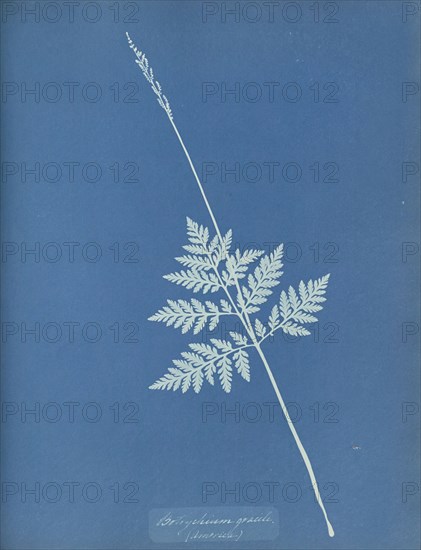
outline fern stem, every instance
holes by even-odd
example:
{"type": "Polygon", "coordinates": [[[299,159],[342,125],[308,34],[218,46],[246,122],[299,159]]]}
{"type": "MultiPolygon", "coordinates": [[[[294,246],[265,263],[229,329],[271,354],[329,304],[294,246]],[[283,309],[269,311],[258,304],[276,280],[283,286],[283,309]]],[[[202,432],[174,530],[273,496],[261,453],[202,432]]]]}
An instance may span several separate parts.
{"type": "Polygon", "coordinates": [[[267,360],[260,346],[260,342],[254,345],[264,365],[283,412],[285,418],[307,469],[317,501],[323,513],[330,537],[334,537],[334,530],[328,518],[318,487],[317,481],[308,455],[300,439],[293,423],[290,417],[285,403],[267,360]]]}
{"type": "Polygon", "coordinates": [[[193,174],[195,178],[203,199],[214,226],[217,234],[222,243],[222,235],[215,217],[213,213],[212,209],[209,203],[203,187],[187,149],[179,132],[172,118],[167,114],[168,118],[182,147],[183,150],[188,161],[193,174]]]}

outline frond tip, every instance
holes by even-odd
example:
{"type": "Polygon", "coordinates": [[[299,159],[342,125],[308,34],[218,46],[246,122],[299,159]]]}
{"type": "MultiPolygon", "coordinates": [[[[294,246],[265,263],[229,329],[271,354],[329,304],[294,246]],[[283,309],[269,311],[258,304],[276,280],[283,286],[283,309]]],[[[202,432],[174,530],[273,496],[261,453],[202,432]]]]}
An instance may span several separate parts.
{"type": "Polygon", "coordinates": [[[158,103],[164,110],[171,121],[173,120],[173,116],[171,108],[168,99],[162,91],[162,88],[159,82],[155,79],[153,69],[149,66],[149,62],[145,54],[140,50],[136,46],[127,31],[126,34],[129,46],[134,52],[136,56],[136,62],[142,71],[146,79],[149,83],[154,93],[156,94],[158,103]]]}

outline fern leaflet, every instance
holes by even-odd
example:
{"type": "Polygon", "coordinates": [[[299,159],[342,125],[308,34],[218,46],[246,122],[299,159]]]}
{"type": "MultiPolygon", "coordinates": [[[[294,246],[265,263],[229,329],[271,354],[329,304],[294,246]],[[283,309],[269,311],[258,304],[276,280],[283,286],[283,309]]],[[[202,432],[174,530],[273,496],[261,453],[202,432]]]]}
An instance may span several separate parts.
{"type": "Polygon", "coordinates": [[[214,385],[214,375],[218,375],[223,390],[227,393],[231,392],[232,366],[234,360],[234,365],[238,372],[245,380],[250,381],[248,353],[244,350],[250,345],[245,345],[234,347],[230,341],[216,339],[211,339],[211,345],[202,343],[195,343],[189,344],[190,351],[181,353],[182,359],[173,360],[174,367],[170,367],[167,373],[149,387],[154,390],[175,390],[181,389],[184,394],[191,386],[197,394],[201,389],[205,378],[210,384],[214,385]]]}
{"type": "Polygon", "coordinates": [[[254,274],[250,274],[247,279],[248,287],[242,286],[242,295],[237,295],[237,301],[240,307],[248,313],[254,313],[260,310],[260,305],[266,302],[268,297],[273,292],[271,289],[279,284],[279,279],[283,273],[281,270],[282,268],[283,245],[281,244],[269,255],[264,256],[260,261],[258,266],[255,269],[254,274]]]}

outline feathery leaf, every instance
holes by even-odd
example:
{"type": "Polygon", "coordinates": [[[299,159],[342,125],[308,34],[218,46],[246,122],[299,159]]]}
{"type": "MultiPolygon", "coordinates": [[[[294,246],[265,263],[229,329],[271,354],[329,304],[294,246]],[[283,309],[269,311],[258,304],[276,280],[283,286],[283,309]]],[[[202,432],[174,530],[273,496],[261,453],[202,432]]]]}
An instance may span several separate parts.
{"type": "Polygon", "coordinates": [[[258,337],[262,338],[264,337],[266,333],[266,329],[260,320],[256,318],[255,321],[255,331],[258,337]]]}
{"type": "Polygon", "coordinates": [[[198,334],[208,322],[209,330],[213,331],[218,324],[222,315],[229,315],[231,312],[225,312],[219,309],[217,305],[210,301],[203,303],[196,299],[192,298],[190,302],[181,299],[177,300],[167,300],[167,306],[165,306],[147,320],[166,323],[166,326],[172,326],[175,328],[181,328],[182,333],[186,333],[193,328],[194,334],[198,334]]]}
{"type": "Polygon", "coordinates": [[[242,254],[239,249],[236,249],[235,253],[227,258],[225,267],[226,267],[222,274],[222,279],[227,286],[235,285],[237,281],[244,278],[250,264],[256,261],[265,252],[258,250],[245,250],[242,254]]]}
{"type": "Polygon", "coordinates": [[[295,336],[299,336],[309,335],[310,331],[303,326],[304,324],[318,322],[317,318],[310,314],[322,310],[321,304],[326,300],[325,295],[329,279],[329,274],[314,281],[310,279],[306,285],[302,280],[299,284],[299,297],[291,285],[288,290],[288,294],[284,291],[281,292],[279,306],[279,312],[282,318],[282,322],[279,321],[279,315],[274,306],[269,320],[269,324],[272,333],[280,327],[286,333],[295,336]]]}
{"type": "Polygon", "coordinates": [[[200,390],[205,379],[214,386],[214,375],[217,373],[223,389],[228,394],[231,389],[233,359],[237,372],[246,380],[250,379],[248,355],[243,349],[248,345],[243,345],[234,348],[229,340],[211,339],[211,344],[199,343],[193,343],[189,344],[190,351],[180,353],[182,358],[173,360],[174,367],[170,367],[167,373],[151,385],[149,389],[158,390],[174,390],[181,389],[184,394],[191,386],[197,394],[200,390]]]}
{"type": "Polygon", "coordinates": [[[244,379],[249,382],[250,380],[250,374],[249,357],[247,352],[242,349],[233,354],[234,363],[236,368],[238,372],[242,377],[244,379]]]}
{"type": "Polygon", "coordinates": [[[163,276],[165,279],[178,285],[180,285],[188,289],[192,289],[194,293],[201,291],[205,294],[209,292],[217,292],[221,287],[221,286],[216,275],[212,273],[209,274],[196,268],[190,270],[171,273],[163,276]]]}
{"type": "Polygon", "coordinates": [[[281,270],[282,266],[283,245],[281,244],[269,255],[264,256],[260,261],[253,274],[249,274],[247,281],[248,287],[242,286],[242,295],[237,296],[237,301],[241,308],[244,300],[244,309],[249,313],[254,313],[260,310],[259,306],[267,301],[268,296],[272,294],[272,288],[279,284],[279,279],[283,273],[281,270]]]}

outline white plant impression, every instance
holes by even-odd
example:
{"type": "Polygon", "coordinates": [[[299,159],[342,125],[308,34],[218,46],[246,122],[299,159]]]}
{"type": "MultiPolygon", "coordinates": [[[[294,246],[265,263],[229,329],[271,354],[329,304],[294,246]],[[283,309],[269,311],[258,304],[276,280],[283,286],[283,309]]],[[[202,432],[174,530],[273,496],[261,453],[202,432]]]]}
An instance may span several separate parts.
{"type": "Polygon", "coordinates": [[[196,298],[171,300],[148,319],[197,335],[206,327],[213,331],[224,317],[233,316],[241,322],[242,332],[229,332],[230,340],[212,338],[209,343],[189,343],[189,351],[182,352],[165,374],[149,387],[153,390],[180,390],[184,393],[191,389],[198,394],[206,382],[213,385],[217,379],[226,393],[231,392],[233,373],[237,374],[246,381],[250,381],[250,369],[249,350],[254,349],[260,357],[278,400],[287,423],[307,469],[317,501],[323,513],[330,538],[335,535],[323,503],[311,463],[288,412],[286,405],[262,348],[264,341],[278,331],[294,336],[305,336],[311,334],[305,325],[319,321],[314,314],[322,310],[330,274],[317,279],[299,282],[297,291],[291,286],[281,292],[267,319],[256,316],[280,283],[282,272],[283,245],[276,247],[270,254],[254,249],[246,250],[232,249],[232,229],[222,234],[187,149],[175,124],[170,104],[154,74],[144,53],[136,47],[127,32],[128,44],[135,54],[135,60],[156,96],[157,101],[166,114],[182,147],[210,216],[214,229],[214,235],[204,226],[187,217],[187,244],[183,246],[184,254],[175,258],[184,269],[164,276],[170,282],[182,286],[196,294],[219,295],[218,299],[201,301],[196,298]]]}

